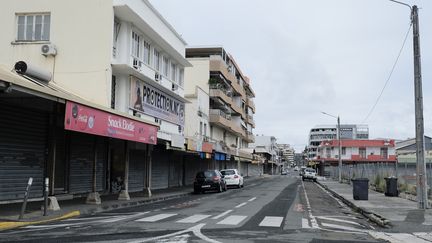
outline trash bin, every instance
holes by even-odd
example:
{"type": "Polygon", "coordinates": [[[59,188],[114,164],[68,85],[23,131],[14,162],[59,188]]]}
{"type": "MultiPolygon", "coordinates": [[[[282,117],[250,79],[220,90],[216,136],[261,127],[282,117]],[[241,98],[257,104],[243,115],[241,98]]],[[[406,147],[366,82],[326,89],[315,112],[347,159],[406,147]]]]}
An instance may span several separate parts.
{"type": "Polygon", "coordinates": [[[386,187],[385,196],[393,197],[397,197],[399,193],[398,190],[397,182],[397,178],[395,177],[387,177],[386,179],[385,177],[386,183],[386,187]]]}
{"type": "Polygon", "coordinates": [[[368,200],[368,195],[369,179],[367,178],[358,178],[356,179],[352,179],[353,187],[353,199],[356,200],[368,200]]]}

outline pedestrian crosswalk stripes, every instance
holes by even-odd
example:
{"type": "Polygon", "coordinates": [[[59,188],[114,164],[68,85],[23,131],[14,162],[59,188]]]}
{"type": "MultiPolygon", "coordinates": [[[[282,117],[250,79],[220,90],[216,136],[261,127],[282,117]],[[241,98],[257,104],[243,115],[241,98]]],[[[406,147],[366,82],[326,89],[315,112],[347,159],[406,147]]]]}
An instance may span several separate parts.
{"type": "Polygon", "coordinates": [[[158,215],[154,215],[149,217],[142,218],[134,221],[141,222],[154,222],[171,217],[175,216],[176,215],[178,214],[156,214],[158,215]]]}
{"type": "Polygon", "coordinates": [[[243,220],[247,218],[247,216],[237,215],[231,215],[216,224],[225,225],[236,225],[243,221],[243,220]]]}
{"type": "Polygon", "coordinates": [[[197,215],[193,215],[178,221],[176,222],[181,223],[196,223],[211,216],[212,215],[195,214],[197,215]]]}
{"type": "Polygon", "coordinates": [[[259,226],[270,227],[280,227],[283,221],[284,217],[277,217],[271,216],[267,216],[260,222],[259,226]]]}

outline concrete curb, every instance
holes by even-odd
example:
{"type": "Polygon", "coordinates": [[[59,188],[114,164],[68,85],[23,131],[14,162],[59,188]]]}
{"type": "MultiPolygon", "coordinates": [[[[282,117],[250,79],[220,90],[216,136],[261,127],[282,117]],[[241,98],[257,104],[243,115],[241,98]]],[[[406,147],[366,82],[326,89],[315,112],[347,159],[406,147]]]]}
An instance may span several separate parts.
{"type": "Polygon", "coordinates": [[[127,201],[120,202],[116,204],[104,205],[99,205],[91,208],[85,209],[75,210],[53,218],[43,219],[39,220],[25,221],[0,221],[0,231],[8,230],[30,225],[42,224],[43,223],[52,222],[74,217],[85,215],[90,215],[96,213],[114,210],[117,209],[132,207],[138,206],[155,202],[168,200],[171,199],[183,197],[191,195],[191,191],[186,193],[164,196],[160,197],[148,198],[141,200],[129,202],[127,201]]]}
{"type": "Polygon", "coordinates": [[[76,210],[71,212],[70,212],[57,217],[52,218],[48,219],[32,221],[10,221],[0,222],[0,231],[2,231],[16,228],[24,226],[32,225],[50,222],[56,221],[69,218],[78,216],[80,215],[80,211],[76,210]]]}
{"type": "Polygon", "coordinates": [[[329,188],[325,185],[317,181],[318,184],[328,191],[334,196],[339,199],[355,211],[358,212],[373,222],[380,226],[384,228],[390,228],[391,226],[391,221],[378,214],[369,211],[361,207],[359,207],[353,203],[349,200],[335,192],[329,188]]]}

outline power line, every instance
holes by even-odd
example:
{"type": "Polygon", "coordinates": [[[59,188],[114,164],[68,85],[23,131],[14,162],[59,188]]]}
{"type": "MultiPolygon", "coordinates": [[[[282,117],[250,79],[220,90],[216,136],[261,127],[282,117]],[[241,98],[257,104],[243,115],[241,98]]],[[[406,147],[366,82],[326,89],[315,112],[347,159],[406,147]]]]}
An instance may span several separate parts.
{"type": "Polygon", "coordinates": [[[396,59],[393,65],[389,75],[381,91],[374,104],[365,118],[363,119],[362,123],[363,125],[370,116],[374,110],[380,99],[387,85],[390,80],[395,69],[399,59],[403,50],[409,34],[412,26],[412,23],[411,23],[406,34],[401,48],[400,49],[396,59]]]}

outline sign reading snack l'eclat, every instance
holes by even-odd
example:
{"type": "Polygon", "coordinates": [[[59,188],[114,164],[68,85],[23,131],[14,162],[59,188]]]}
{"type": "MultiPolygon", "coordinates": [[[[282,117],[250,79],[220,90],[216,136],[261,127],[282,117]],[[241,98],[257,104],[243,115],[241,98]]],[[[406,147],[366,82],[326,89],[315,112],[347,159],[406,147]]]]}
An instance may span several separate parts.
{"type": "Polygon", "coordinates": [[[185,104],[167,93],[146,82],[140,80],[132,76],[131,75],[130,98],[130,107],[135,110],[137,110],[145,114],[183,126],[184,126],[184,108],[185,104]]]}
{"type": "Polygon", "coordinates": [[[157,132],[158,128],[155,126],[103,111],[83,105],[69,101],[67,101],[65,113],[65,129],[85,133],[109,137],[133,141],[150,144],[157,144],[157,132]]]}

